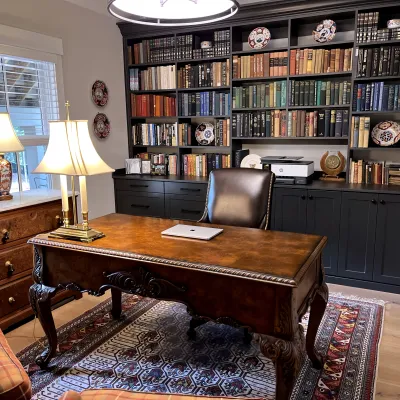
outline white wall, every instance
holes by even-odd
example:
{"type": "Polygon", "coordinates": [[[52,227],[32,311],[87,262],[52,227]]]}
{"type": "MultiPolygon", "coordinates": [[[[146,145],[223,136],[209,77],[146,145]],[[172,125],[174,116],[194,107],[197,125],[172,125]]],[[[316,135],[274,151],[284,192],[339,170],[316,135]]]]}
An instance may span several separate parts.
{"type": "MultiPolygon", "coordinates": [[[[0,13],[0,24],[6,25],[55,37],[62,39],[64,52],[63,59],[64,90],[66,99],[71,102],[71,119],[88,119],[90,127],[97,112],[104,112],[108,117],[111,123],[112,132],[109,138],[101,142],[92,134],[92,139],[98,152],[105,162],[114,168],[122,168],[128,155],[124,82],[122,43],[122,37],[113,18],[78,6],[62,0],[1,0],[0,13]],[[110,97],[108,106],[101,110],[94,105],[91,99],[91,86],[96,79],[104,80],[108,87],[110,97]]],[[[115,211],[113,181],[110,175],[88,177],[88,184],[90,219],[110,213],[115,211]]]]}

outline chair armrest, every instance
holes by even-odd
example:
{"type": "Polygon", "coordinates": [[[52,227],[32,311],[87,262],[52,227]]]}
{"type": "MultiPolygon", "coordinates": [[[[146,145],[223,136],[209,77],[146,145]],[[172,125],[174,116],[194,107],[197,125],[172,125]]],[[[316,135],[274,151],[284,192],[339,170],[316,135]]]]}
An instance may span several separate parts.
{"type": "Polygon", "coordinates": [[[74,391],[69,391],[65,393],[64,393],[59,400],[81,400],[82,398],[80,394],[74,391]]]}

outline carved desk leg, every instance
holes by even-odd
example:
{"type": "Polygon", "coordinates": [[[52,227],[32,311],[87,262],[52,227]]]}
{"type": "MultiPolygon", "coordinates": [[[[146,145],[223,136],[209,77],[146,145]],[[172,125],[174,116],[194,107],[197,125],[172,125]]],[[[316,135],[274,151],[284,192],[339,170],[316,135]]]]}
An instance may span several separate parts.
{"type": "Polygon", "coordinates": [[[262,353],[274,363],[276,371],[276,400],[287,400],[289,399],[295,383],[296,378],[300,370],[303,351],[303,346],[304,340],[300,339],[301,331],[297,331],[294,341],[288,341],[265,335],[260,335],[260,348],[262,353]]]}
{"type": "Polygon", "coordinates": [[[31,286],[29,292],[29,300],[36,317],[38,317],[48,341],[48,348],[39,355],[35,360],[38,366],[43,369],[46,368],[51,359],[55,355],[57,347],[57,335],[53,318],[51,311],[51,298],[55,295],[58,290],[57,288],[53,288],[37,283],[31,286]]]}
{"type": "Polygon", "coordinates": [[[308,356],[312,363],[314,368],[321,369],[323,365],[322,357],[316,353],[314,345],[317,332],[323,316],[325,312],[326,306],[328,301],[329,291],[326,283],[322,283],[322,285],[318,289],[314,298],[311,304],[310,314],[308,327],[306,339],[306,348],[308,356]]]}
{"type": "Polygon", "coordinates": [[[122,307],[122,293],[119,289],[113,288],[111,288],[112,304],[112,308],[111,313],[113,318],[117,320],[121,317],[122,307]]]}

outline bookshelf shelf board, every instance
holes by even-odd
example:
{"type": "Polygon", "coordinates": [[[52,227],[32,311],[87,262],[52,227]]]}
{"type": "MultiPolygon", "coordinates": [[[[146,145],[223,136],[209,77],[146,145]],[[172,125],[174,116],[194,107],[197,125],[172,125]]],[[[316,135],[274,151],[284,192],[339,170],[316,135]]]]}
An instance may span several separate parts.
{"type": "Polygon", "coordinates": [[[135,64],[129,64],[128,67],[131,68],[142,68],[159,66],[174,65],[176,64],[176,60],[172,60],[168,61],[152,62],[145,63],[135,64]]]}
{"type": "Polygon", "coordinates": [[[151,147],[152,148],[156,147],[165,148],[176,148],[179,146],[163,145],[141,145],[137,144],[139,145],[132,145],[132,147],[137,148],[147,148],[151,147]]]}
{"type": "Polygon", "coordinates": [[[178,92],[183,92],[203,91],[207,91],[226,90],[230,90],[230,86],[220,86],[218,87],[206,87],[188,88],[178,88],[178,92]]]}
{"type": "Polygon", "coordinates": [[[276,76],[262,77],[242,78],[236,78],[232,79],[233,84],[234,83],[247,82],[258,82],[276,80],[284,80],[288,77],[285,75],[283,76],[276,76]]]}
{"type": "Polygon", "coordinates": [[[328,105],[310,106],[288,106],[289,110],[293,110],[312,109],[346,109],[351,107],[351,105],[347,104],[349,105],[328,105]]]}
{"type": "Polygon", "coordinates": [[[232,112],[242,112],[254,111],[258,111],[277,110],[285,110],[286,108],[286,106],[282,106],[284,107],[264,107],[246,108],[238,108],[232,109],[232,112]]]}
{"type": "Polygon", "coordinates": [[[180,119],[184,119],[201,118],[230,118],[230,116],[228,115],[213,115],[203,116],[199,116],[195,115],[197,116],[181,116],[177,117],[180,119]]]}
{"type": "Polygon", "coordinates": [[[380,115],[389,114],[400,113],[400,110],[393,110],[391,111],[354,111],[353,110],[352,115],[365,115],[363,114],[370,115],[380,115]]]}
{"type": "Polygon", "coordinates": [[[178,118],[175,116],[135,116],[130,118],[132,121],[139,120],[139,121],[142,120],[151,119],[159,121],[166,120],[175,120],[178,118]]]}
{"type": "Polygon", "coordinates": [[[283,46],[285,47],[269,48],[265,48],[258,50],[251,50],[253,49],[238,51],[232,51],[232,55],[248,55],[264,53],[277,52],[282,51],[286,51],[288,50],[288,46],[283,46]]]}
{"type": "Polygon", "coordinates": [[[400,147],[371,147],[365,148],[351,147],[350,150],[353,151],[377,151],[375,150],[382,151],[396,151],[400,152],[400,147]]]}
{"type": "Polygon", "coordinates": [[[155,89],[153,90],[131,90],[131,93],[134,94],[140,95],[141,94],[149,94],[168,93],[175,93],[176,91],[176,89],[155,89]]]}
{"type": "Polygon", "coordinates": [[[219,150],[230,150],[230,146],[206,146],[196,145],[193,145],[189,146],[179,146],[179,148],[184,149],[202,149],[219,150]]]}
{"type": "Polygon", "coordinates": [[[353,45],[354,41],[349,40],[346,40],[342,41],[332,41],[324,43],[318,43],[318,42],[310,44],[304,45],[302,45],[290,46],[290,49],[302,49],[313,48],[317,47],[318,48],[322,48],[340,46],[347,45],[345,44],[352,45],[349,47],[353,47],[353,45]]]}
{"type": "Polygon", "coordinates": [[[381,76],[377,77],[358,77],[354,79],[355,82],[362,81],[375,81],[377,82],[385,80],[400,80],[400,76],[381,76]]]}
{"type": "Polygon", "coordinates": [[[205,62],[219,61],[223,61],[230,58],[230,54],[222,56],[206,57],[195,59],[181,59],[177,60],[177,63],[180,64],[194,63],[205,62]]]}
{"type": "Polygon", "coordinates": [[[290,80],[291,79],[306,78],[328,77],[333,76],[331,77],[340,76],[351,76],[352,74],[351,70],[350,72],[333,72],[323,73],[309,74],[289,75],[290,80]]]}
{"type": "Polygon", "coordinates": [[[306,140],[325,141],[332,141],[337,140],[344,141],[348,141],[348,137],[233,137],[232,140],[257,140],[264,141],[285,140],[306,140]]]}
{"type": "Polygon", "coordinates": [[[363,43],[356,43],[356,46],[360,47],[377,46],[387,45],[396,44],[400,44],[400,40],[388,40],[386,41],[374,41],[363,43]]]}

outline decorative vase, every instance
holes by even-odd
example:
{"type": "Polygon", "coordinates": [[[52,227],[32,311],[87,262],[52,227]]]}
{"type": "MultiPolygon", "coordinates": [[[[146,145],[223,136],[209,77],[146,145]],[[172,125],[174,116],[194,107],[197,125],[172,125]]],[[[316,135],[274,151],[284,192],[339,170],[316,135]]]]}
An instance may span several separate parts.
{"type": "Polygon", "coordinates": [[[10,194],[11,185],[12,183],[12,169],[11,164],[8,160],[4,158],[4,154],[0,154],[0,201],[6,200],[10,200],[14,197],[10,194]]]}

